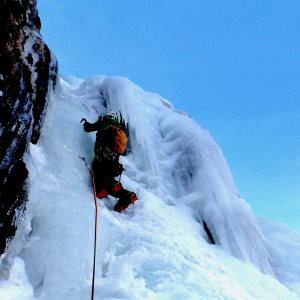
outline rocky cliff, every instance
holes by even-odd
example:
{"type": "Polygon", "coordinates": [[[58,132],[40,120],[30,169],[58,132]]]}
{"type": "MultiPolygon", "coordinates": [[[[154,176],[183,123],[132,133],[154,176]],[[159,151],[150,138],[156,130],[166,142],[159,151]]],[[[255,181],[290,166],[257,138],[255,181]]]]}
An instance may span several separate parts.
{"type": "Polygon", "coordinates": [[[26,180],[28,171],[23,161],[23,157],[29,143],[37,143],[47,107],[47,101],[50,90],[55,86],[58,71],[56,59],[44,42],[40,33],[41,23],[38,14],[36,0],[1,0],[0,5],[0,254],[4,250],[7,243],[14,234],[20,217],[24,209],[27,197],[26,180]]]}

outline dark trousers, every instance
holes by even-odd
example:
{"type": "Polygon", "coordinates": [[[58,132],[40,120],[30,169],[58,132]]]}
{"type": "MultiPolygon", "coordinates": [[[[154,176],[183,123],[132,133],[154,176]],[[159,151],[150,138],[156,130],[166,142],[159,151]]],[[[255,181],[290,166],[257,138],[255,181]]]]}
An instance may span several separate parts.
{"type": "Polygon", "coordinates": [[[95,182],[96,194],[98,198],[102,198],[108,195],[108,194],[119,199],[119,202],[126,203],[130,204],[132,199],[137,196],[133,193],[123,188],[122,184],[115,179],[116,173],[114,169],[114,164],[107,160],[99,161],[96,159],[94,159],[93,164],[93,168],[94,178],[95,182]]]}

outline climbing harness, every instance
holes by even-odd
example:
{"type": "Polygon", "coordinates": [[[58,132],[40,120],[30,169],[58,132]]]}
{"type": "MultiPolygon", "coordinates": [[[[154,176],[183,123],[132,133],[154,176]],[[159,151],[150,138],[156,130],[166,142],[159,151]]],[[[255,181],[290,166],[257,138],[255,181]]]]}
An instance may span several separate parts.
{"type": "Polygon", "coordinates": [[[89,172],[92,180],[94,197],[95,209],[95,218],[94,237],[94,248],[93,267],[92,286],[91,296],[91,300],[95,299],[94,298],[94,287],[95,283],[96,263],[96,253],[97,243],[98,223],[98,210],[95,185],[94,175],[91,169],[89,168],[85,157],[83,157],[79,156],[79,157],[85,164],[85,165],[89,172]]]}

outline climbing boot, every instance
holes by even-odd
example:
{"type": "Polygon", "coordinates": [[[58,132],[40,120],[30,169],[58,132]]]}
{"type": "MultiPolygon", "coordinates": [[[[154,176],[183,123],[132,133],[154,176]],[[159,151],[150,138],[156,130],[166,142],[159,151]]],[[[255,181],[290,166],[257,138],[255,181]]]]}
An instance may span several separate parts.
{"type": "Polygon", "coordinates": [[[97,198],[101,199],[107,196],[108,195],[108,191],[106,189],[102,189],[104,190],[99,191],[96,195],[97,198]]]}
{"type": "Polygon", "coordinates": [[[138,200],[138,199],[135,193],[131,192],[129,192],[126,196],[125,200],[124,198],[119,200],[114,207],[114,210],[120,213],[126,209],[129,205],[134,203],[134,202],[138,200]]]}

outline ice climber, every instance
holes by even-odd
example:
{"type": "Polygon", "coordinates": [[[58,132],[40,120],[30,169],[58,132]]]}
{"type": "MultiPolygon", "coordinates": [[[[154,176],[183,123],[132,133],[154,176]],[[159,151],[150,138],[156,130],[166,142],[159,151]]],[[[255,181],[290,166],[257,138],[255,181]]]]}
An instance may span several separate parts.
{"type": "Polygon", "coordinates": [[[119,156],[125,153],[128,137],[127,139],[125,125],[120,115],[121,122],[115,112],[110,112],[105,115],[101,115],[96,123],[90,123],[85,119],[81,119],[84,121],[83,128],[87,132],[97,131],[96,137],[95,148],[94,146],[95,157],[93,161],[93,170],[95,182],[96,196],[101,199],[109,194],[119,199],[119,200],[114,207],[114,211],[121,212],[137,200],[136,194],[125,189],[123,187],[121,183],[114,178],[120,176],[123,170],[123,166],[119,162],[119,156]]]}

